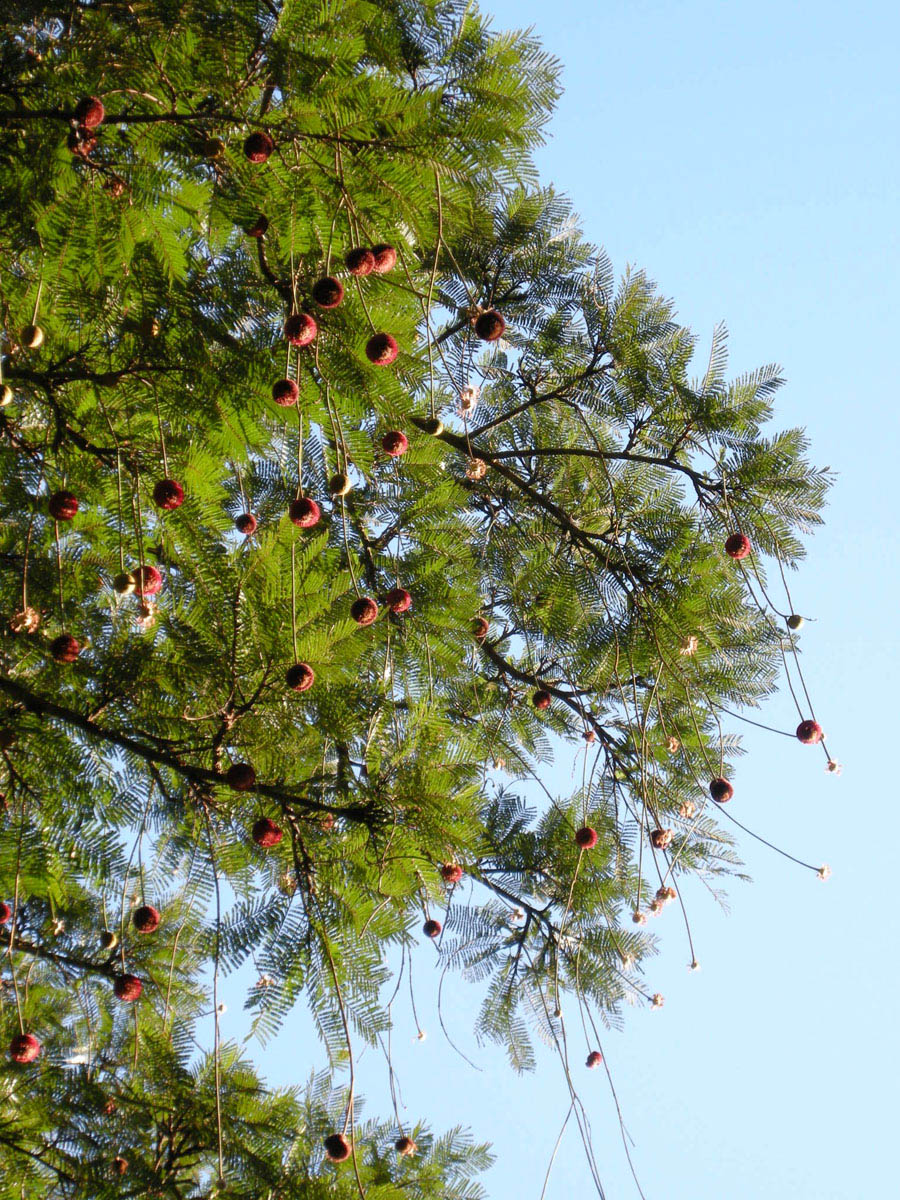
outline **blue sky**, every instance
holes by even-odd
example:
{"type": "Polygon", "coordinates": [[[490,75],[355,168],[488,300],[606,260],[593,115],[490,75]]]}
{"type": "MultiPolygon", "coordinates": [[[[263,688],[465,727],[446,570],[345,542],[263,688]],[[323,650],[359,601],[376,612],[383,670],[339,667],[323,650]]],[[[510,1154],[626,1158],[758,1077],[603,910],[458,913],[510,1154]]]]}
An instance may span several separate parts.
{"type": "MultiPolygon", "coordinates": [[[[791,583],[797,609],[812,619],[801,633],[805,672],[833,753],[845,766],[841,778],[826,776],[820,752],[750,729],[730,808],[740,820],[803,859],[833,867],[827,884],[744,837],[740,844],[754,885],[732,884],[727,917],[700,884],[684,888],[702,970],[691,974],[683,931],[671,909],[654,926],[663,943],[647,983],[667,996],[663,1010],[635,1009],[603,1043],[634,1147],[632,1153],[647,1200],[855,1200],[894,1192],[898,977],[895,866],[900,830],[893,813],[894,695],[898,664],[896,490],[900,464],[897,411],[898,149],[900,16],[888,3],[756,3],[490,0],[496,28],[533,28],[562,63],[565,91],[539,160],[542,177],[572,197],[589,239],[605,247],[617,268],[642,266],[677,303],[680,318],[707,340],[718,320],[728,322],[734,374],[771,360],[782,364],[789,384],[780,394],[778,424],[807,426],[814,460],[838,471],[825,526],[810,543],[809,558],[791,583]]],[[[429,1037],[418,1043],[409,1009],[397,1004],[396,1063],[409,1116],[427,1115],[436,1130],[462,1122],[494,1146],[499,1160],[485,1180],[491,1200],[537,1200],[568,1101],[557,1062],[544,1052],[536,1076],[515,1077],[498,1051],[477,1049],[472,1034],[475,1005],[464,983],[445,984],[444,1017],[454,1039],[483,1069],[477,1073],[454,1054],[441,1035],[432,997],[438,980],[433,947],[423,946],[415,964],[417,1009],[429,1037]]],[[[578,1079],[591,1121],[600,1172],[610,1200],[635,1196],[603,1072],[578,1079]]],[[[548,1200],[592,1195],[590,1177],[574,1127],[569,1125],[546,1190],[548,1200]]],[[[275,1082],[303,1080],[311,1062],[300,1016],[260,1061],[275,1082]]],[[[370,1112],[388,1112],[386,1071],[370,1051],[361,1068],[370,1112]]],[[[776,697],[763,718],[785,729],[796,724],[790,705],[776,697]]],[[[565,759],[548,773],[550,788],[569,791],[571,763],[565,759]]]]}

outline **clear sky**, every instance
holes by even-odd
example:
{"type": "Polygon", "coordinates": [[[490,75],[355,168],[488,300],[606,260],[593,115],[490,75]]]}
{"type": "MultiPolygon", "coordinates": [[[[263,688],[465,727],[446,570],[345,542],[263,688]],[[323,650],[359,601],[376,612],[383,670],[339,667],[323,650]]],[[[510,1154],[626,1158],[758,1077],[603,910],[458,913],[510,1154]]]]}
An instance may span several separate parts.
{"type": "MultiPolygon", "coordinates": [[[[691,974],[683,930],[672,908],[654,925],[663,947],[646,980],[667,997],[662,1011],[635,1009],[603,1043],[634,1147],[631,1153],[647,1200],[869,1200],[900,1194],[896,1169],[897,965],[900,822],[894,817],[894,685],[898,675],[898,486],[897,283],[900,276],[899,13],[893,2],[659,0],[484,0],[498,28],[531,27],[562,62],[565,90],[539,161],[542,177],[572,197],[589,239],[607,248],[617,268],[642,266],[677,303],[681,319],[706,339],[720,318],[728,323],[734,373],[775,360],[790,381],[780,394],[778,424],[807,426],[814,460],[839,472],[826,519],[792,585],[797,610],[811,618],[802,632],[805,672],[833,753],[845,766],[841,778],[826,776],[821,752],[749,729],[730,808],[740,820],[806,861],[832,865],[827,884],[743,836],[740,845],[754,885],[731,884],[727,917],[699,883],[684,888],[702,970],[691,974]]],[[[515,1077],[499,1052],[474,1045],[471,989],[447,979],[443,1015],[454,1040],[484,1069],[476,1073],[453,1052],[442,1036],[431,996],[438,980],[433,947],[424,945],[415,960],[416,1003],[428,1040],[418,1043],[407,1003],[397,999],[394,1050],[408,1115],[427,1115],[436,1130],[461,1122],[494,1145],[499,1163],[485,1178],[491,1200],[537,1200],[568,1101],[557,1062],[544,1051],[536,1076],[515,1077]]],[[[635,1197],[604,1075],[596,1070],[577,1080],[590,1115],[600,1171],[610,1200],[635,1197]]],[[[260,1060],[274,1082],[301,1081],[320,1059],[300,1015],[260,1060]]],[[[546,1200],[589,1197],[592,1183],[574,1127],[569,1125],[547,1187],[546,1200]]],[[[370,1051],[362,1065],[369,1112],[389,1112],[386,1071],[370,1051]]],[[[784,729],[796,724],[791,706],[776,697],[762,718],[784,729]]],[[[547,773],[550,787],[569,792],[571,761],[561,761],[547,773]]]]}

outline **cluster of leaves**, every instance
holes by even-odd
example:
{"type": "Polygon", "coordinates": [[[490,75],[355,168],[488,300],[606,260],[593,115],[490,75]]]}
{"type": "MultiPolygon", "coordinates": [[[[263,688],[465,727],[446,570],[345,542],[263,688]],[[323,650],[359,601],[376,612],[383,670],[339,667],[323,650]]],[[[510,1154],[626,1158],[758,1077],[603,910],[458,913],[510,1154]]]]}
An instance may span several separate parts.
{"type": "Polygon", "coordinates": [[[309,1196],[325,1172],[320,1139],[332,1129],[352,1131],[353,1160],[329,1195],[474,1197],[485,1150],[414,1131],[419,1154],[397,1160],[388,1127],[357,1124],[352,1041],[375,1042],[390,1022],[384,994],[397,952],[413,953],[425,915],[442,909],[441,956],[487,988],[478,1033],[504,1042],[517,1068],[532,1064],[529,1026],[559,1045],[558,995],[572,989],[606,1022],[643,989],[639,964],[655,943],[630,915],[684,873],[736,870],[729,839],[708,812],[707,786],[739,748],[719,714],[766,697],[794,644],[769,599],[760,553],[793,566],[822,504],[827,478],[805,461],[802,433],[765,434],[780,376],[773,366],[729,383],[721,330],[702,379],[689,377],[696,341],[642,273],[615,280],[605,256],[583,240],[566,201],[537,186],[529,157],[556,95],[556,66],[529,37],[493,34],[474,6],[461,0],[283,0],[102,1],[8,5],[0,29],[0,208],[4,211],[0,452],[0,745],[5,783],[0,883],[10,905],[0,998],[4,1031],[34,1030],[44,1047],[36,1065],[9,1067],[0,1104],[0,1195],[309,1196]],[[351,1064],[350,1092],[271,1093],[235,1047],[197,1040],[220,974],[251,960],[263,975],[248,997],[255,1034],[267,1037],[305,996],[333,1063],[351,1064]],[[565,741],[585,748],[582,786],[532,811],[520,792],[565,741]],[[397,252],[394,268],[359,278],[343,269],[348,251],[380,244],[397,252]],[[297,312],[315,317],[317,338],[300,350],[284,341],[284,320],[297,312]],[[129,911],[145,902],[164,909],[164,924],[150,936],[130,934],[129,911]],[[110,986],[125,971],[144,981],[144,996],[123,1014],[110,986]],[[372,365],[365,346],[380,331],[400,345],[392,365],[372,365]],[[740,529],[755,547],[746,568],[722,553],[725,536],[740,529]],[[316,500],[323,520],[303,530],[287,514],[298,496],[316,500]],[[344,282],[338,307],[316,305],[313,284],[334,275],[344,282]],[[486,344],[474,332],[477,315],[500,310],[504,336],[486,344]],[[54,517],[47,498],[63,490],[79,499],[74,519],[54,517]],[[359,626],[350,604],[366,595],[383,607],[374,624],[359,626]],[[272,139],[267,162],[250,162],[244,142],[254,132],[272,139]],[[298,661],[313,667],[314,685],[300,694],[285,679],[298,661]],[[177,479],[185,502],[161,508],[155,485],[177,479]],[[264,818],[284,835],[265,850],[250,835],[264,818]],[[75,661],[59,662],[52,645],[64,633],[80,643],[75,661]],[[273,382],[296,381],[296,407],[274,403],[273,382]],[[80,102],[100,98],[106,119],[86,128],[80,102]],[[229,766],[252,765],[251,787],[229,787],[229,766]],[[409,439],[399,458],[380,448],[389,430],[409,439]],[[408,612],[384,604],[398,586],[413,597],[408,612]],[[572,838],[584,825],[599,835],[587,853],[572,838]],[[139,583],[151,567],[163,576],[158,596],[139,583]],[[252,511],[257,527],[244,536],[234,519],[252,511]]]}

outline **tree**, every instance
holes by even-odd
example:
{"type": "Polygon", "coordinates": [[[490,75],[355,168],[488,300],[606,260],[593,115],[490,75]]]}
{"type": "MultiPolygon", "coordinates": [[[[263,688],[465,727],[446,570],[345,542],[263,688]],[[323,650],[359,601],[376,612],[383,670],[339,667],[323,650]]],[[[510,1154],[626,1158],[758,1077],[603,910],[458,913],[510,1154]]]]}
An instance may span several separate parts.
{"type": "MultiPolygon", "coordinates": [[[[765,576],[767,560],[783,585],[821,508],[828,477],[805,462],[802,432],[764,433],[781,376],[771,366],[729,383],[721,329],[701,379],[689,377],[697,342],[642,272],[616,280],[604,254],[584,241],[567,201],[537,183],[529,156],[556,95],[556,66],[529,37],[496,34],[461,0],[112,2],[13,4],[2,25],[0,201],[4,215],[2,413],[0,417],[3,827],[0,879],[5,896],[2,1027],[10,1048],[0,1118],[0,1196],[427,1196],[472,1197],[487,1153],[462,1137],[359,1122],[353,1047],[386,1031],[395,962],[433,940],[445,961],[485,986],[479,1033],[504,1043],[517,1070],[531,1066],[534,1029],[567,1058],[578,1046],[559,1018],[559,995],[575,990],[593,1021],[615,1021],[626,996],[659,1004],[640,967],[656,943],[643,926],[673,898],[684,873],[728,874],[740,866],[722,825],[739,738],[723,729],[723,714],[762,702],[780,675],[799,680],[795,617],[765,576]],[[303,997],[343,1084],[318,1077],[304,1094],[268,1090],[238,1047],[203,1039],[199,1017],[217,1009],[220,974],[252,959],[261,973],[247,1000],[253,1034],[268,1036],[303,997]],[[584,747],[584,780],[573,793],[530,808],[521,791],[562,744],[584,747]]],[[[797,738],[825,744],[804,689],[797,738]]]]}

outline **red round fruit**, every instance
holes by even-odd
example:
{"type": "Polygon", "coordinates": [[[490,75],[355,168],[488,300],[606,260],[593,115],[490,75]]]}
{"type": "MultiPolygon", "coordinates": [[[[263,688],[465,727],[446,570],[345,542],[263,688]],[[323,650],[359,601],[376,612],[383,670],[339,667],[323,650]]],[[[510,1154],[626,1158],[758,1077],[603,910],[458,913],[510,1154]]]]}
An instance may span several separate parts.
{"type": "Polygon", "coordinates": [[[0,924],[6,924],[10,919],[12,915],[12,908],[5,902],[0,902],[0,924]]]}
{"type": "Polygon", "coordinates": [[[413,1139],[407,1136],[402,1136],[396,1140],[394,1146],[397,1153],[403,1156],[409,1157],[415,1155],[418,1149],[416,1144],[413,1139]]]}
{"type": "Polygon", "coordinates": [[[574,838],[576,845],[584,849],[591,849],[598,843],[598,835],[595,829],[586,825],[576,831],[574,838]]]}
{"type": "Polygon", "coordinates": [[[484,641],[489,631],[490,626],[489,621],[485,618],[481,616],[473,618],[472,624],[472,631],[474,639],[480,642],[484,641]]]}
{"type": "Polygon", "coordinates": [[[397,261],[397,253],[395,248],[389,244],[378,244],[372,247],[371,251],[374,261],[372,269],[375,273],[382,274],[387,273],[393,269],[397,261]]]}
{"type": "Polygon", "coordinates": [[[453,884],[457,883],[461,880],[463,873],[462,867],[458,864],[454,863],[446,863],[441,866],[440,871],[443,881],[449,884],[453,884]]]}
{"type": "Polygon", "coordinates": [[[382,448],[386,453],[392,457],[398,457],[403,455],[407,452],[409,445],[407,437],[401,431],[390,431],[384,435],[381,441],[382,448]]]}
{"type": "Polygon", "coordinates": [[[361,597],[354,601],[351,607],[350,612],[351,618],[361,626],[366,626],[370,625],[377,619],[378,613],[378,605],[371,597],[361,597]]]}
{"type": "Polygon", "coordinates": [[[603,1060],[602,1055],[599,1051],[591,1051],[588,1055],[586,1061],[586,1066],[590,1069],[594,1069],[601,1065],[603,1060]]]}
{"type": "Polygon", "coordinates": [[[30,1034],[19,1033],[11,1039],[9,1050],[10,1057],[13,1062],[20,1064],[25,1064],[33,1062],[39,1057],[42,1047],[38,1039],[30,1034]]]}
{"type": "Polygon", "coordinates": [[[295,313],[288,317],[284,326],[284,336],[289,343],[297,347],[304,347],[312,343],[317,335],[317,326],[315,320],[307,313],[295,313]]]}
{"type": "Polygon", "coordinates": [[[299,388],[297,382],[291,379],[283,378],[272,385],[272,399],[278,406],[287,407],[293,406],[297,402],[299,395],[299,388]]]}
{"type": "Polygon", "coordinates": [[[154,503],[163,510],[173,510],[181,506],[184,500],[184,489],[175,479],[164,479],[156,483],[153,493],[154,503]]]}
{"type": "Polygon", "coordinates": [[[323,1143],[327,1156],[329,1160],[336,1163],[345,1161],[350,1157],[351,1149],[348,1139],[343,1134],[331,1134],[324,1138],[323,1143]]]}
{"type": "Polygon", "coordinates": [[[127,1172],[129,1165],[129,1161],[120,1155],[118,1155],[111,1161],[111,1168],[114,1173],[119,1175],[123,1175],[127,1172]]]}
{"type": "Polygon", "coordinates": [[[158,927],[160,923],[160,913],[156,908],[150,905],[143,905],[135,910],[132,917],[135,930],[139,933],[144,934],[154,932],[158,927]]]}
{"type": "Polygon", "coordinates": [[[142,995],[143,985],[140,979],[133,975],[125,973],[116,976],[114,982],[114,995],[122,1002],[134,1002],[142,995]]]}
{"type": "Polygon", "coordinates": [[[274,822],[267,818],[261,818],[254,823],[252,830],[252,838],[255,844],[263,848],[271,848],[280,843],[283,837],[283,833],[280,827],[274,822]]]}
{"type": "Polygon", "coordinates": [[[552,701],[552,697],[550,692],[544,689],[539,689],[532,695],[532,704],[537,709],[543,711],[549,708],[552,701]]]}
{"type": "Polygon", "coordinates": [[[136,590],[142,595],[155,595],[162,589],[162,576],[158,569],[151,565],[146,565],[136,569],[134,573],[137,583],[136,590]]]}
{"type": "Polygon", "coordinates": [[[410,593],[404,589],[399,587],[395,587],[389,591],[385,597],[385,602],[390,611],[396,614],[400,614],[408,611],[412,603],[412,597],[410,593]]]}
{"type": "Polygon", "coordinates": [[[286,673],[286,682],[288,687],[298,692],[305,692],[313,686],[315,675],[313,668],[305,662],[300,662],[289,667],[286,673]]]}
{"type": "Polygon", "coordinates": [[[373,365],[386,366],[394,362],[398,354],[398,345],[396,341],[390,334],[382,332],[374,335],[368,340],[365,349],[366,356],[373,365]]]}
{"type": "Polygon", "coordinates": [[[337,307],[341,302],[344,296],[344,287],[336,277],[323,277],[312,286],[312,297],[316,304],[325,309],[331,309],[337,307]]]}
{"type": "Polygon", "coordinates": [[[727,555],[733,559],[738,560],[745,558],[750,554],[752,548],[750,540],[747,536],[740,533],[733,533],[725,541],[724,548],[727,555]]]}
{"type": "Polygon", "coordinates": [[[50,645],[50,652],[55,661],[59,663],[73,663],[77,658],[81,649],[79,642],[70,634],[64,633],[53,639],[50,645]]]}
{"type": "Polygon", "coordinates": [[[292,523],[302,528],[312,528],[318,523],[321,517],[321,511],[319,506],[314,500],[304,497],[300,497],[291,502],[289,510],[289,517],[292,523]]]}
{"type": "Polygon", "coordinates": [[[796,736],[801,743],[808,744],[815,744],[824,739],[824,732],[821,726],[815,720],[804,720],[798,726],[796,730],[796,736]]]}
{"type": "Polygon", "coordinates": [[[262,238],[268,230],[269,222],[266,216],[259,214],[253,222],[245,230],[247,235],[254,238],[262,238]]]}
{"type": "Polygon", "coordinates": [[[97,128],[103,121],[105,117],[105,107],[99,98],[95,96],[89,96],[83,98],[75,108],[74,117],[79,124],[91,130],[97,128]]]}
{"type": "Polygon", "coordinates": [[[596,732],[592,729],[588,729],[583,732],[582,737],[587,744],[591,744],[595,741],[596,737],[596,732]]]}
{"type": "Polygon", "coordinates": [[[256,131],[248,136],[244,142],[243,151],[246,158],[253,163],[265,163],[274,150],[274,142],[268,134],[262,131],[256,131]]]}
{"type": "Polygon", "coordinates": [[[258,522],[256,516],[248,511],[240,514],[235,520],[235,526],[238,531],[246,537],[251,536],[256,530],[258,526],[258,522]]]}
{"type": "Polygon", "coordinates": [[[506,323],[502,315],[496,309],[491,309],[482,313],[477,317],[474,325],[475,333],[481,340],[490,341],[496,341],[505,333],[506,323]]]}
{"type": "Polygon", "coordinates": [[[372,251],[366,248],[357,248],[349,250],[345,258],[345,266],[350,274],[356,276],[364,276],[369,274],[373,271],[375,264],[375,259],[372,251]]]}
{"type": "Polygon", "coordinates": [[[728,801],[733,797],[734,789],[731,783],[727,780],[721,777],[717,777],[710,782],[709,789],[711,797],[713,801],[720,804],[728,801]]]}
{"type": "Polygon", "coordinates": [[[54,519],[67,521],[73,519],[79,507],[79,501],[73,493],[66,491],[58,491],[50,496],[48,503],[48,510],[54,519]]]}
{"type": "Polygon", "coordinates": [[[423,926],[423,931],[427,937],[434,939],[438,937],[442,930],[442,926],[440,922],[434,919],[427,919],[423,926]]]}
{"type": "Polygon", "coordinates": [[[233,789],[237,791],[249,791],[254,787],[256,780],[255,769],[248,763],[236,762],[229,767],[225,775],[225,782],[233,789]]]}
{"type": "Polygon", "coordinates": [[[661,829],[657,828],[650,832],[650,841],[654,848],[662,850],[666,849],[671,843],[674,832],[670,829],[661,829]]]}

